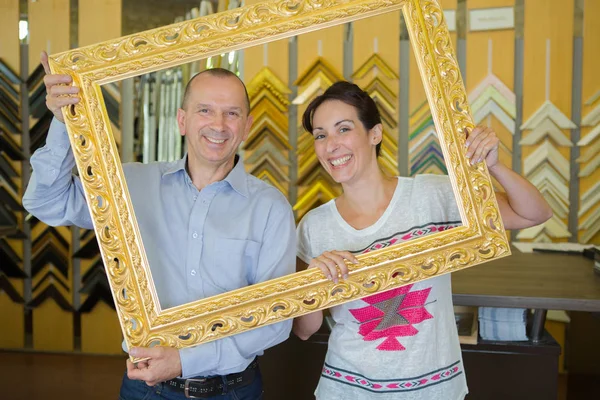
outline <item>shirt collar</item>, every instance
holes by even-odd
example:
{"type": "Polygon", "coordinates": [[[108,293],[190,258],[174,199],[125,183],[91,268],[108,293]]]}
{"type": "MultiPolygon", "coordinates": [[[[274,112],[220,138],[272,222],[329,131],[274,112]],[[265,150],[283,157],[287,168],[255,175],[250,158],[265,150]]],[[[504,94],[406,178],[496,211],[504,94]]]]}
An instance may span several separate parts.
{"type": "MultiPolygon", "coordinates": [[[[244,197],[248,197],[249,194],[248,189],[247,174],[244,167],[242,158],[236,153],[234,163],[234,167],[225,178],[223,181],[227,182],[234,190],[244,197]]],[[[185,174],[189,177],[185,167],[187,162],[187,154],[181,159],[170,163],[162,175],[163,177],[177,172],[183,170],[185,174]]]]}
{"type": "Polygon", "coordinates": [[[249,196],[247,174],[245,170],[242,158],[236,153],[234,163],[234,167],[226,177],[224,180],[229,183],[232,188],[241,195],[245,197],[249,196]]]}
{"type": "Polygon", "coordinates": [[[185,167],[187,160],[187,154],[184,154],[186,155],[182,158],[178,160],[168,163],[165,170],[162,175],[163,177],[167,175],[172,174],[178,171],[183,170],[185,171],[185,167]]]}

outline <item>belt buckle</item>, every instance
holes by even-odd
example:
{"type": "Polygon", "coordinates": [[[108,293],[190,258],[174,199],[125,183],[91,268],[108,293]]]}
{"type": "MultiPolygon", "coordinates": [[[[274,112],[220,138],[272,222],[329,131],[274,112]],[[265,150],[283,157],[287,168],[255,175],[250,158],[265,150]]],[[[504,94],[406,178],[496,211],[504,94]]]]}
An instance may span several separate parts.
{"type": "Polygon", "coordinates": [[[190,382],[194,382],[203,383],[207,381],[207,379],[205,378],[189,378],[191,379],[186,379],[184,387],[184,394],[186,398],[203,398],[203,397],[191,395],[189,392],[189,386],[190,382]]]}

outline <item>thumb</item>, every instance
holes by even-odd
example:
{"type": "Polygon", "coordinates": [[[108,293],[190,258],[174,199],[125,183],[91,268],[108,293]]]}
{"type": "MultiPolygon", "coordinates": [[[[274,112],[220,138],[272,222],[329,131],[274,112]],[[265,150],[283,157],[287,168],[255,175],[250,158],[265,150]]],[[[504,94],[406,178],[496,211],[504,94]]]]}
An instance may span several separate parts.
{"type": "Polygon", "coordinates": [[[160,349],[156,348],[134,347],[130,349],[129,354],[134,357],[139,358],[156,358],[159,354],[160,349]]]}
{"type": "Polygon", "coordinates": [[[42,51],[40,57],[41,63],[46,74],[51,74],[51,71],[49,65],[48,58],[48,54],[44,51],[42,51]]]}

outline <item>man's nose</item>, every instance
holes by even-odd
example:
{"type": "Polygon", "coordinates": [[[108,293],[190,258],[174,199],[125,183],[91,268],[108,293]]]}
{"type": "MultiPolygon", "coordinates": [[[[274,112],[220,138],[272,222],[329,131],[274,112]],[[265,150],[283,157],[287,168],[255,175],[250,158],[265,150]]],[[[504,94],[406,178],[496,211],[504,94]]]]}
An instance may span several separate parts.
{"type": "Polygon", "coordinates": [[[224,127],[224,116],[220,113],[216,113],[213,118],[211,122],[211,128],[215,130],[216,131],[223,131],[224,127]]]}

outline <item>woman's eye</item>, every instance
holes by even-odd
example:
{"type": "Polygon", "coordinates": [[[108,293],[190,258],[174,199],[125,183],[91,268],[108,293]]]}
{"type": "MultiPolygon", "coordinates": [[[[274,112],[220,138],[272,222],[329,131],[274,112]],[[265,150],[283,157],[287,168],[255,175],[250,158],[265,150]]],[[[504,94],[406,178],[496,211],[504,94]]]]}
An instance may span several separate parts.
{"type": "Polygon", "coordinates": [[[343,133],[344,133],[350,130],[350,129],[346,127],[342,127],[341,129],[340,127],[340,132],[343,133]]]}
{"type": "Polygon", "coordinates": [[[326,136],[322,134],[317,134],[314,136],[315,140],[323,139],[326,136]]]}

